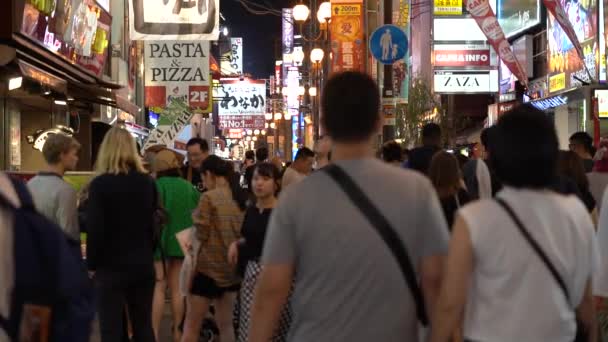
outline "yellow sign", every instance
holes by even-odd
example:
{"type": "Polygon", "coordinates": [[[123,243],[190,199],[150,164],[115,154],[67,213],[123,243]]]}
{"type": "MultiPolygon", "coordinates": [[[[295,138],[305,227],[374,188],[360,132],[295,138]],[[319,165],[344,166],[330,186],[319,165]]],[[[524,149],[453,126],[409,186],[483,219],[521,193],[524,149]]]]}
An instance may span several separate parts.
{"type": "Polygon", "coordinates": [[[463,5],[462,0],[434,0],[434,15],[463,15],[463,5]]]}
{"type": "Polygon", "coordinates": [[[566,75],[565,73],[561,73],[550,77],[549,82],[549,92],[555,92],[566,88],[566,75]]]}
{"type": "Polygon", "coordinates": [[[352,4],[333,4],[332,7],[332,17],[335,16],[360,16],[361,14],[361,10],[362,6],[359,4],[354,4],[350,3],[352,4]]]}

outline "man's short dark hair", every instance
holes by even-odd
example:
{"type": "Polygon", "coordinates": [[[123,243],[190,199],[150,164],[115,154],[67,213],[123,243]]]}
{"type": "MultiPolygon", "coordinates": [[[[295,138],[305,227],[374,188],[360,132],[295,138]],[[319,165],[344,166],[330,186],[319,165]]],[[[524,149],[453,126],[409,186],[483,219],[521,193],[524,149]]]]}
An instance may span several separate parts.
{"type": "Polygon", "coordinates": [[[255,158],[255,152],[253,150],[249,150],[245,152],[245,159],[252,160],[256,159],[255,158]]]}
{"type": "Polygon", "coordinates": [[[382,158],[385,162],[389,162],[402,161],[403,157],[403,151],[401,145],[395,141],[390,141],[383,144],[382,149],[382,158]]]}
{"type": "Polygon", "coordinates": [[[441,128],[438,124],[434,123],[429,123],[425,125],[424,125],[422,129],[422,137],[423,141],[440,141],[441,137],[441,128]]]}
{"type": "Polygon", "coordinates": [[[307,158],[313,157],[315,156],[314,152],[310,149],[306,147],[299,148],[294,159],[295,160],[301,160],[307,158]]]}
{"type": "Polygon", "coordinates": [[[379,90],[374,80],[367,74],[349,71],[336,74],[330,78],[325,86],[321,102],[322,112],[322,122],[328,134],[336,142],[356,142],[365,140],[372,136],[376,129],[380,118],[379,110],[380,102],[379,90]]]}
{"type": "Polygon", "coordinates": [[[269,156],[269,151],[267,147],[260,147],[256,150],[255,155],[257,163],[258,162],[262,162],[267,160],[269,156]]]}
{"type": "Polygon", "coordinates": [[[593,139],[588,133],[581,131],[582,132],[577,132],[572,135],[569,139],[571,143],[575,143],[580,145],[584,147],[584,148],[588,153],[592,155],[594,154],[593,139]]]}
{"type": "Polygon", "coordinates": [[[522,105],[505,114],[499,119],[490,141],[490,160],[495,169],[497,176],[504,184],[519,188],[533,188],[537,189],[550,187],[556,179],[559,146],[557,134],[553,122],[545,113],[528,105],[522,105]]]}
{"type": "Polygon", "coordinates": [[[491,126],[487,128],[485,128],[483,129],[480,135],[480,141],[481,143],[487,151],[489,149],[490,137],[490,136],[495,129],[495,126],[491,126]]]}
{"type": "Polygon", "coordinates": [[[199,146],[202,152],[207,152],[209,151],[209,147],[208,142],[204,139],[196,137],[195,138],[191,138],[187,143],[186,146],[189,147],[196,145],[200,145],[199,146]]]}

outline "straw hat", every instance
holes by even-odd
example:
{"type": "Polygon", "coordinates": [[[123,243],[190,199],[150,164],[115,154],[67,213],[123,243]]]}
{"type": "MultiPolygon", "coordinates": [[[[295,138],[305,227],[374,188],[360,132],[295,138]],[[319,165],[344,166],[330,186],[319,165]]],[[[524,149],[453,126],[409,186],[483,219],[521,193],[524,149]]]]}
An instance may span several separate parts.
{"type": "Polygon", "coordinates": [[[154,157],[153,164],[154,172],[161,172],[173,169],[178,169],[182,166],[182,161],[180,161],[180,155],[173,151],[168,149],[164,149],[156,153],[154,157]]]}

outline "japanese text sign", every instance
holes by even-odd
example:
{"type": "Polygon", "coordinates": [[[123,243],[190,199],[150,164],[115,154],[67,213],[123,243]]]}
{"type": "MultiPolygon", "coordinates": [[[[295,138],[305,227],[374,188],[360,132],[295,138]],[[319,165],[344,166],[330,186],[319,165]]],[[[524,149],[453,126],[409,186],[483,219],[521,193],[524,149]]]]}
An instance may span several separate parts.
{"type": "Polygon", "coordinates": [[[332,60],[331,61],[331,72],[349,71],[365,71],[365,65],[364,25],[363,4],[361,0],[354,0],[347,3],[343,1],[332,1],[332,16],[330,24],[332,60]]]}
{"type": "Polygon", "coordinates": [[[463,15],[463,7],[462,0],[434,0],[434,8],[433,12],[435,16],[448,15],[463,15]]]}
{"type": "Polygon", "coordinates": [[[257,80],[252,81],[224,80],[214,91],[219,103],[218,106],[219,110],[220,128],[225,129],[235,128],[262,129],[264,128],[266,108],[266,82],[257,80]]]}

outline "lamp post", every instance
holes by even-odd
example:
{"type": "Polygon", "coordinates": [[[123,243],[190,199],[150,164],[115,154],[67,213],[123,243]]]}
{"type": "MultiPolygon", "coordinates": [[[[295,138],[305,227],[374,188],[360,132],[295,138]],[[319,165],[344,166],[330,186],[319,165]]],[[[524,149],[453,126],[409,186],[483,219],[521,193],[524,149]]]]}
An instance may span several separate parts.
{"type": "Polygon", "coordinates": [[[318,22],[318,26],[315,25],[314,21],[311,21],[308,27],[311,36],[307,37],[304,31],[304,25],[308,20],[310,16],[310,8],[304,4],[300,3],[293,8],[293,14],[294,20],[298,23],[301,36],[304,41],[308,43],[310,54],[310,62],[312,62],[312,69],[310,63],[304,63],[302,64],[308,71],[310,86],[308,93],[305,92],[303,98],[305,107],[312,98],[313,125],[314,127],[314,139],[317,140],[320,135],[320,116],[318,102],[318,96],[322,89],[324,75],[328,73],[328,63],[324,63],[324,57],[328,48],[329,40],[329,23],[331,19],[331,4],[328,0],[320,4],[316,13],[316,18],[318,22]],[[311,48],[318,43],[320,47],[311,48]]]}

